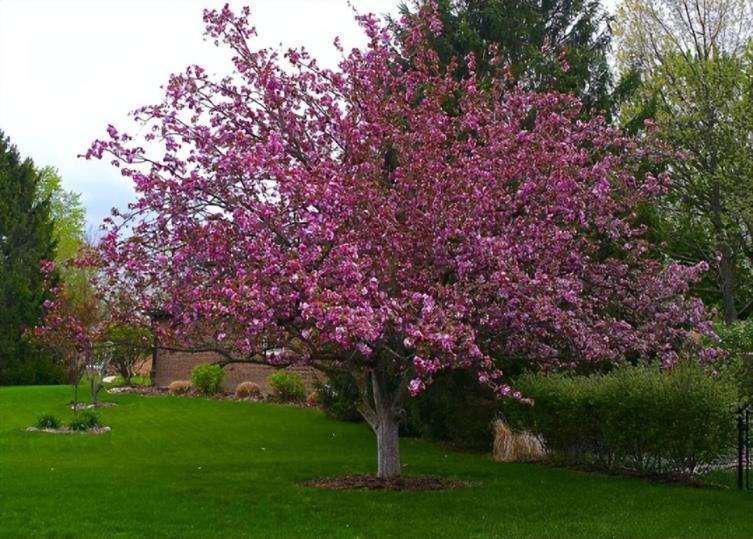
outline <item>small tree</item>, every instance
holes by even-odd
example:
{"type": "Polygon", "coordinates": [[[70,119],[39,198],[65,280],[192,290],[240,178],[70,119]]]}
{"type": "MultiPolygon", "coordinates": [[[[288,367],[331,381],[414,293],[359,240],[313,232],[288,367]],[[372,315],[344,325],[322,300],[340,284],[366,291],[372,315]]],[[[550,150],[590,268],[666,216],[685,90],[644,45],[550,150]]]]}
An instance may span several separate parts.
{"type": "MultiPolygon", "coordinates": [[[[69,294],[63,283],[51,288],[52,299],[44,301],[45,313],[42,324],[33,329],[32,337],[49,350],[65,370],[67,378],[73,389],[73,405],[75,411],[78,407],[78,387],[82,378],[92,361],[95,337],[99,326],[98,303],[92,293],[82,294],[69,294]]],[[[46,260],[42,265],[42,271],[49,276],[54,269],[54,263],[46,260]]]]}
{"type": "MultiPolygon", "coordinates": [[[[32,333],[34,339],[49,350],[66,371],[69,383],[73,386],[73,396],[74,410],[78,404],[78,386],[85,373],[88,378],[92,404],[97,405],[97,395],[102,385],[102,381],[114,357],[131,373],[137,357],[136,350],[141,354],[148,345],[148,331],[138,327],[145,322],[145,316],[131,312],[130,293],[125,289],[104,287],[99,270],[102,261],[92,246],[84,246],[70,262],[71,270],[78,276],[71,286],[61,283],[51,288],[51,298],[44,302],[44,316],[42,322],[32,333]],[[128,316],[130,326],[123,323],[123,316],[128,316]]],[[[49,260],[42,263],[44,273],[51,274],[55,264],[49,260]]]]}
{"type": "Polygon", "coordinates": [[[105,338],[111,343],[111,356],[110,365],[114,366],[117,371],[123,379],[126,386],[130,386],[133,378],[138,370],[145,362],[151,345],[151,332],[147,329],[142,327],[124,324],[115,324],[105,330],[105,338]]]}
{"type": "Polygon", "coordinates": [[[482,84],[476,79],[474,56],[465,57],[467,76],[458,81],[453,63],[444,68],[426,41],[427,32],[438,33],[442,26],[429,6],[416,19],[385,27],[373,16],[358,17],[369,39],[368,49],[348,52],[336,70],[323,69],[302,50],[288,50],[283,61],[273,51],[248,48],[255,31],[227,8],[205,12],[208,37],[230,47],[236,72],[217,81],[196,65],[169,79],[164,103],[139,110],[149,140],[158,139],[165,153],[156,156],[110,125],[108,140],[95,141],[87,155],[98,159],[108,153],[135,183],[138,199],[127,214],[114,218],[101,246],[106,273],[113,288],[127,286],[146,309],[158,304],[171,314],[176,338],[220,352],[229,361],[309,364],[321,369],[350,372],[359,386],[360,411],[377,436],[378,475],[386,479],[400,474],[398,427],[406,398],[422,391],[439,370],[468,369],[500,395],[519,397],[492,359],[501,356],[523,357],[532,369],[571,369],[588,362],[621,360],[624,356],[673,362],[679,349],[693,347],[692,331],[709,332],[703,304],[683,299],[688,285],[705,267],[666,266],[647,256],[642,228],[635,225],[635,207],[662,190],[667,179],[646,173],[641,164],[658,157],[651,144],[624,136],[601,119],[580,120],[580,103],[566,96],[509,90],[500,76],[482,84]]]}

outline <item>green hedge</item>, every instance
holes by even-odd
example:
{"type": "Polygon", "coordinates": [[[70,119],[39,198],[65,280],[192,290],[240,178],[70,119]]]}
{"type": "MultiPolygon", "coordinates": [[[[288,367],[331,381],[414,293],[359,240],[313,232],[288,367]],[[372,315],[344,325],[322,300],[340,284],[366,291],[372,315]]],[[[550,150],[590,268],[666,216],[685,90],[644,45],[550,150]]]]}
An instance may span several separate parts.
{"type": "Polygon", "coordinates": [[[688,476],[696,472],[700,465],[713,463],[729,454],[735,443],[735,423],[736,393],[733,383],[709,377],[698,365],[686,363],[674,366],[671,372],[652,366],[623,367],[603,375],[575,376],[558,374],[522,376],[514,385],[526,396],[534,400],[533,405],[509,401],[505,406],[505,415],[513,428],[531,431],[544,439],[550,458],[572,464],[588,465],[615,470],[626,469],[645,473],[688,476]]]}

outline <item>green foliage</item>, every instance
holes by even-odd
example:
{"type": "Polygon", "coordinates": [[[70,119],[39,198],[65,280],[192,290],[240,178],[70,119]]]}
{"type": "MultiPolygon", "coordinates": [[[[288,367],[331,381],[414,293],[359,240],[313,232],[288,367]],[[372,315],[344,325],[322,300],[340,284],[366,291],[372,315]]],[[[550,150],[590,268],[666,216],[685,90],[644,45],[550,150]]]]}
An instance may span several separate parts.
{"type": "MultiPolygon", "coordinates": [[[[609,95],[611,76],[607,59],[611,38],[608,15],[598,0],[556,0],[544,2],[533,0],[437,0],[437,4],[444,29],[440,35],[431,37],[432,45],[445,65],[453,57],[461,59],[472,51],[477,59],[477,73],[483,78],[493,71],[488,62],[488,46],[494,42],[516,80],[533,91],[552,90],[574,94],[582,99],[587,110],[598,109],[609,111],[611,107],[609,95]],[[563,50],[569,69],[562,70],[558,57],[563,50]],[[546,46],[551,48],[550,52],[545,51],[546,46]]],[[[416,1],[400,6],[403,15],[419,11],[416,1]]]]}
{"type": "Polygon", "coordinates": [[[191,373],[191,382],[192,386],[205,395],[210,395],[218,393],[221,388],[221,384],[225,376],[225,372],[221,366],[214,364],[202,364],[195,366],[191,373]]]}
{"type": "Polygon", "coordinates": [[[22,343],[22,347],[25,351],[24,360],[13,361],[0,371],[0,385],[48,385],[63,384],[67,382],[64,369],[47,355],[42,353],[27,343],[22,343]]]}
{"type": "Polygon", "coordinates": [[[289,373],[283,370],[278,370],[268,376],[267,383],[272,389],[276,397],[285,402],[299,402],[304,400],[306,396],[306,388],[302,377],[295,373],[289,373]]]}
{"type": "Polygon", "coordinates": [[[39,417],[36,423],[36,427],[40,429],[57,429],[61,426],[61,422],[59,418],[55,416],[50,414],[46,414],[39,417]]]}
{"type": "Polygon", "coordinates": [[[744,355],[753,353],[753,319],[743,320],[730,324],[718,323],[714,325],[714,332],[718,335],[720,340],[716,345],[728,353],[728,359],[734,360],[738,360],[744,355]]]}
{"type": "Polygon", "coordinates": [[[741,402],[753,405],[753,317],[749,319],[728,324],[718,322],[714,327],[714,331],[719,337],[719,342],[713,344],[724,350],[727,354],[715,367],[719,372],[721,376],[733,381],[737,385],[741,402]]]}
{"type": "Polygon", "coordinates": [[[411,422],[422,436],[434,440],[443,442],[458,448],[489,451],[493,443],[493,434],[491,425],[499,410],[500,402],[489,388],[480,385],[474,374],[465,370],[455,370],[440,373],[426,391],[409,402],[409,415],[411,422]]]}
{"type": "Polygon", "coordinates": [[[130,385],[138,366],[146,360],[150,351],[152,336],[151,331],[142,327],[126,325],[113,325],[106,329],[103,339],[111,344],[112,358],[110,364],[116,368],[125,385],[130,385]]]}
{"type": "Polygon", "coordinates": [[[556,374],[523,376],[515,385],[527,396],[535,401],[533,405],[515,402],[507,403],[505,409],[507,418],[513,428],[530,431],[544,438],[549,455],[555,460],[616,470],[629,469],[640,472],[688,476],[696,473],[699,465],[714,463],[729,452],[734,445],[736,397],[734,387],[725,381],[711,378],[699,366],[689,363],[680,363],[670,373],[653,366],[633,366],[616,369],[607,374],[584,377],[556,374]]]}
{"type": "Polygon", "coordinates": [[[84,241],[85,215],[85,209],[82,203],[80,194],[64,190],[62,180],[58,170],[48,166],[39,170],[40,183],[39,188],[39,200],[49,200],[51,216],[53,220],[54,235],[56,242],[56,252],[55,261],[60,265],[74,256],[78,248],[84,241]]]}
{"type": "Polygon", "coordinates": [[[85,431],[100,426],[98,414],[91,410],[85,410],[76,414],[72,420],[68,424],[69,429],[77,431],[85,431]]]}
{"type": "MultiPolygon", "coordinates": [[[[657,208],[656,219],[650,223],[654,242],[670,257],[683,263],[707,262],[711,269],[702,281],[693,287],[693,293],[710,305],[718,306],[727,323],[753,314],[753,238],[750,233],[750,225],[753,221],[753,153],[750,149],[750,134],[753,129],[753,47],[744,53],[723,53],[714,49],[713,54],[699,56],[672,50],[662,54],[638,75],[633,65],[622,75],[631,95],[625,98],[620,108],[620,122],[631,131],[643,130],[643,119],[651,119],[656,124],[658,136],[678,154],[666,164],[671,167],[673,182],[657,208]]],[[[643,35],[647,29],[639,24],[631,38],[643,35]]],[[[657,39],[670,46],[674,41],[657,39]]]]}
{"type": "Polygon", "coordinates": [[[318,396],[318,402],[321,407],[327,416],[337,420],[353,422],[359,422],[364,420],[358,410],[359,390],[352,376],[346,373],[338,373],[330,375],[326,383],[316,385],[315,389],[318,396]]]}
{"type": "Polygon", "coordinates": [[[55,247],[50,200],[40,196],[40,178],[31,160],[22,160],[7,138],[0,131],[0,307],[0,371],[4,371],[2,378],[4,383],[19,383],[13,373],[23,373],[19,365],[36,352],[32,345],[22,338],[24,331],[30,329],[39,321],[42,314],[42,305],[47,292],[44,278],[40,270],[40,261],[54,259],[55,247]]]}

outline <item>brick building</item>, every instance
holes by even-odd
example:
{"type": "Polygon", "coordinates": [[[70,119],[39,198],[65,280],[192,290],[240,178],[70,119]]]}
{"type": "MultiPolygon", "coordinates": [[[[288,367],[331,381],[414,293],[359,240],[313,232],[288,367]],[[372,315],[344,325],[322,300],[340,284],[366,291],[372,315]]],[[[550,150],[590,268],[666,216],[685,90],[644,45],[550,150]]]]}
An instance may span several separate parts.
{"type": "MultiPolygon", "coordinates": [[[[222,358],[215,352],[181,352],[158,349],[152,371],[153,381],[156,386],[163,387],[177,380],[190,380],[192,368],[203,363],[213,363],[218,361],[222,358]]],[[[264,393],[270,393],[266,378],[278,368],[266,365],[246,363],[234,363],[224,367],[226,375],[222,385],[224,390],[231,391],[241,382],[250,381],[259,385],[264,393]]],[[[309,366],[292,366],[285,369],[289,372],[296,373],[302,376],[308,390],[312,390],[315,384],[324,380],[323,374],[309,366]]]]}

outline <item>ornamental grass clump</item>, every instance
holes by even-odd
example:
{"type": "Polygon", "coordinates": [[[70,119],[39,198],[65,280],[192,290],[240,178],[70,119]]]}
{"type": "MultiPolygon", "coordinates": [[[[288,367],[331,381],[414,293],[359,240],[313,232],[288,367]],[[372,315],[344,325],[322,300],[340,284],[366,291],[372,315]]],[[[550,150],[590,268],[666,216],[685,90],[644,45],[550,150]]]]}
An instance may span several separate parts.
{"type": "Polygon", "coordinates": [[[494,442],[492,454],[493,459],[500,462],[522,462],[540,460],[544,457],[545,453],[544,446],[536,436],[529,432],[519,432],[513,431],[503,420],[496,420],[493,425],[494,435],[494,442]]]}
{"type": "Polygon", "coordinates": [[[629,470],[641,473],[688,477],[696,473],[705,465],[716,463],[730,454],[735,442],[736,391],[734,385],[724,380],[711,378],[697,363],[681,362],[668,369],[652,366],[634,366],[618,368],[607,374],[587,376],[575,376],[563,374],[528,375],[518,380],[518,388],[534,401],[533,405],[510,401],[506,407],[506,415],[514,429],[530,431],[545,441],[548,456],[553,460],[568,464],[582,465],[611,470],[629,470]]]}
{"type": "Polygon", "coordinates": [[[256,398],[261,397],[261,389],[259,385],[254,382],[249,381],[245,381],[238,384],[235,389],[235,397],[239,399],[256,398]]]}
{"type": "Polygon", "coordinates": [[[178,395],[185,395],[190,391],[192,386],[190,381],[182,380],[178,380],[171,382],[168,386],[168,390],[171,394],[178,395]]]}

